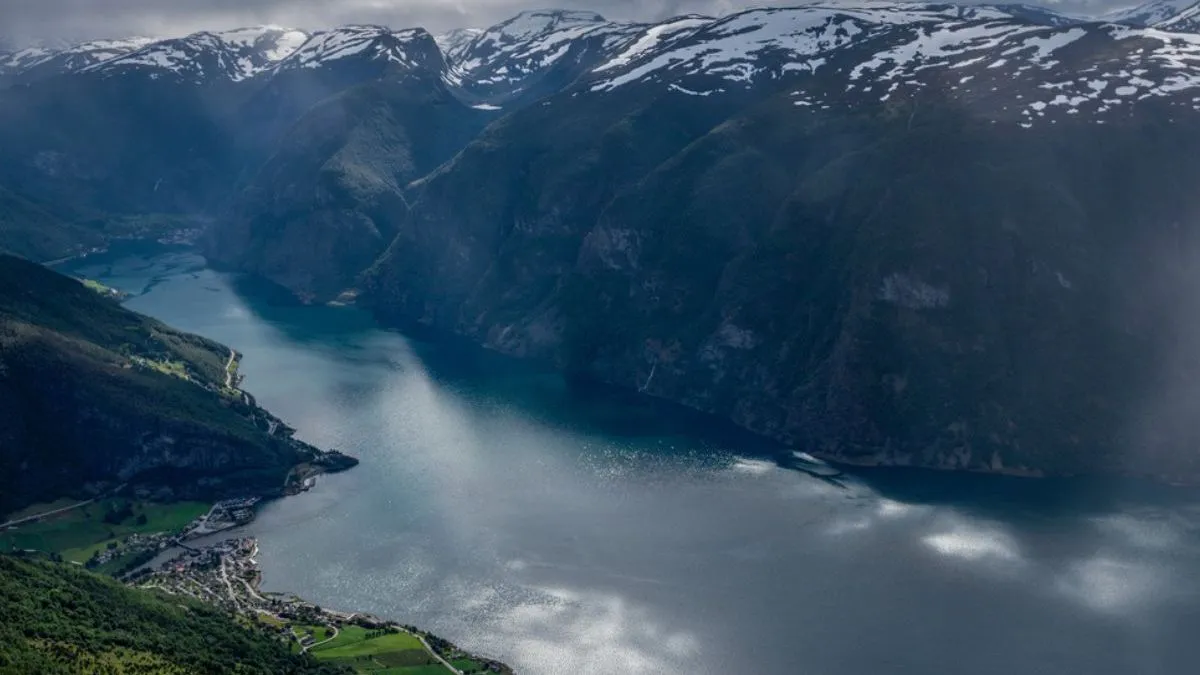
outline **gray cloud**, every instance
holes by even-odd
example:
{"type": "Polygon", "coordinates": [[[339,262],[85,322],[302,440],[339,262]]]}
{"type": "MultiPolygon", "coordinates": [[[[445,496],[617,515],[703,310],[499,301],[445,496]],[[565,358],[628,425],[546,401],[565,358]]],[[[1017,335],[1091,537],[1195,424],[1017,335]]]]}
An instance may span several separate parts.
{"type": "MultiPolygon", "coordinates": [[[[15,44],[49,40],[69,40],[136,35],[177,36],[200,30],[212,30],[270,23],[312,29],[348,23],[380,23],[396,27],[420,26],[436,31],[469,26],[485,27],[540,4],[566,8],[595,10],[614,20],[652,20],[689,12],[718,15],[750,6],[769,4],[803,4],[794,0],[632,0],[525,0],[0,0],[0,38],[15,44]]],[[[1117,6],[1136,4],[1136,0],[1039,0],[1044,4],[1071,11],[1097,11],[1117,6]]]]}

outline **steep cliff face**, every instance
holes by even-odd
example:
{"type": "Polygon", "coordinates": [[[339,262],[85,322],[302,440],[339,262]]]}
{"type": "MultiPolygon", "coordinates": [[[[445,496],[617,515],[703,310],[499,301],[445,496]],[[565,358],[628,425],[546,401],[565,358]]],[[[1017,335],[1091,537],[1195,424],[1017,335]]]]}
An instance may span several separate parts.
{"type": "Polygon", "coordinates": [[[74,280],[13,257],[0,256],[0,461],[0,513],[67,495],[83,495],[124,483],[155,490],[163,497],[204,497],[279,489],[292,466],[317,456],[318,451],[273,428],[287,429],[229,383],[232,351],[214,342],[180,332],[130,311],[74,280]]]}
{"type": "Polygon", "coordinates": [[[1191,250],[1200,201],[1188,187],[1200,181],[1195,124],[1145,124],[1170,112],[1147,105],[1140,119],[1106,126],[1065,121],[1039,130],[999,124],[939,95],[799,115],[788,91],[713,126],[724,110],[691,104],[685,116],[669,98],[608,100],[626,114],[580,112],[582,104],[555,97],[545,107],[498,122],[450,164],[414,187],[413,210],[368,278],[371,301],[384,320],[416,321],[465,334],[503,352],[557,361],[566,368],[729,417],[741,425],[818,454],[850,462],[1029,473],[1121,472],[1195,481],[1200,472],[1190,433],[1176,423],[1168,433],[1146,434],[1147,407],[1196,367],[1174,349],[1196,262],[1191,250]],[[640,133],[642,121],[677,134],[640,133]]]}
{"type": "Polygon", "coordinates": [[[376,82],[354,87],[315,106],[289,130],[278,150],[237,195],[225,216],[205,235],[204,251],[211,260],[273,280],[307,298],[329,298],[353,284],[358,274],[373,262],[395,235],[394,225],[408,209],[403,194],[404,185],[451,157],[483,127],[487,113],[472,109],[451,96],[434,74],[416,71],[397,81],[376,82]]]}

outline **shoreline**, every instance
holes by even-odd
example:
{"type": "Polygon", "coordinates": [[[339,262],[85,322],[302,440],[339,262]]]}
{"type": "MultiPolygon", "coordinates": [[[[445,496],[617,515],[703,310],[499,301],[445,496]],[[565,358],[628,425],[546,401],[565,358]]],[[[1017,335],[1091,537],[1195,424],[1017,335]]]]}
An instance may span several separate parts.
{"type": "Polygon", "coordinates": [[[302,655],[333,641],[350,627],[376,637],[367,638],[363,643],[401,632],[416,638],[434,660],[455,675],[471,675],[475,673],[492,673],[510,675],[515,671],[502,662],[467,652],[450,642],[416,627],[361,612],[347,612],[323,608],[292,593],[263,592],[260,588],[263,574],[256,557],[260,549],[256,537],[230,538],[198,548],[188,547],[186,551],[152,568],[147,567],[130,574],[123,582],[138,588],[188,596],[224,608],[258,623],[268,630],[274,629],[282,639],[294,640],[302,655]],[[318,642],[315,637],[317,627],[334,633],[318,642]],[[459,669],[451,662],[473,664],[470,670],[459,669]],[[296,629],[309,630],[303,638],[296,629]]]}
{"type": "MultiPolygon", "coordinates": [[[[945,462],[916,463],[883,453],[867,454],[847,454],[843,452],[828,452],[796,445],[787,438],[738,422],[729,415],[626,385],[598,378],[552,369],[566,379],[574,377],[589,387],[644,399],[683,412],[696,415],[707,423],[725,428],[717,432],[724,435],[733,432],[773,446],[777,454],[793,456],[797,453],[806,453],[843,473],[851,472],[855,469],[917,471],[940,475],[955,474],[1026,480],[1033,482],[1064,480],[1126,480],[1171,489],[1200,489],[1200,476],[1195,477],[1140,471],[1128,468],[1094,472],[1086,471],[1063,472],[1001,463],[956,464],[945,462]]],[[[424,326],[410,321],[384,321],[369,306],[359,303],[361,292],[354,290],[344,291],[328,302],[308,302],[286,287],[260,276],[247,275],[271,284],[285,293],[298,306],[356,307],[370,315],[373,323],[379,329],[404,335],[416,334],[448,340],[477,352],[493,354],[510,361],[536,367],[548,365],[544,361],[517,356],[454,332],[424,326]]],[[[114,239],[101,249],[44,264],[51,265],[78,258],[107,254],[115,244],[134,243],[156,244],[165,247],[180,246],[203,257],[194,240],[188,237],[173,239],[162,237],[135,237],[114,239]]],[[[219,263],[204,258],[206,266],[239,274],[243,273],[219,267],[219,263]]],[[[832,476],[810,474],[826,480],[832,476]]]]}

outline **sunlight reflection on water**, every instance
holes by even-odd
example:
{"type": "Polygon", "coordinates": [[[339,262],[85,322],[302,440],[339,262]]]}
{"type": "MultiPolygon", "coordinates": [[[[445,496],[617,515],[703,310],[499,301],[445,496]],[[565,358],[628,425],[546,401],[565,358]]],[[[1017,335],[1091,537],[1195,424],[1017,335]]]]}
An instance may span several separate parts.
{"type": "Polygon", "coordinates": [[[246,387],[310,442],[351,452],[363,461],[357,470],[323,478],[312,492],[270,504],[246,531],[260,538],[266,589],[297,592],[325,606],[374,613],[417,624],[534,674],[807,672],[819,675],[931,672],[1010,673],[1182,674],[1200,662],[1200,606],[1195,569],[1200,569],[1197,500],[1167,504],[1110,500],[1099,506],[1066,508],[1024,503],[1027,484],[963,476],[975,491],[912,490],[936,478],[915,473],[909,483],[881,482],[871,472],[848,473],[836,484],[787,468],[795,458],[637,399],[577,394],[552,374],[495,364],[484,356],[375,329],[361,313],[273,304],[229,277],[203,269],[184,254],[166,258],[93,261],[102,281],[121,288],[153,287],[130,306],[242,350],[246,387]]]}

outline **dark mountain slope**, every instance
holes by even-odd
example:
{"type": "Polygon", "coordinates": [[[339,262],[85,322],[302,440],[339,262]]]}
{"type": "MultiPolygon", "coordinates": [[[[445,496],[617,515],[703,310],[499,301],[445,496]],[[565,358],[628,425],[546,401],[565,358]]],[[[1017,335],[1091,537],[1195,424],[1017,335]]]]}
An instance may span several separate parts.
{"type": "MultiPolygon", "coordinates": [[[[1196,370],[1177,355],[1178,313],[1194,273],[1191,224],[1200,213],[1197,125],[1176,121],[1168,104],[1145,103],[1134,120],[1107,125],[1068,120],[1027,128],[978,115],[979,108],[1002,111],[1002,104],[948,98],[939,90],[903,99],[829,110],[798,107],[788,92],[739,114],[707,133],[621,135],[649,118],[660,131],[679,118],[669,96],[635,108],[632,93],[590,102],[591,118],[559,99],[504,119],[419,187],[413,212],[369,278],[373,304],[382,317],[452,329],[509,353],[546,358],[609,381],[728,415],[740,424],[814,452],[847,461],[1038,473],[1122,472],[1198,481],[1200,468],[1190,434],[1178,423],[1152,438],[1146,434],[1146,407],[1196,370]]],[[[832,94],[813,79],[807,95],[832,94]]]]}
{"type": "Polygon", "coordinates": [[[201,33],[178,40],[158,42],[118,59],[76,72],[10,88],[0,100],[0,183],[32,200],[65,205],[93,220],[128,214],[214,215],[223,212],[238,189],[255,176],[299,118],[323,101],[367,82],[401,81],[414,69],[435,80],[444,65],[433,38],[423,30],[393,32],[380,26],[347,27],[316,34],[275,64],[264,63],[261,45],[240,45],[230,36],[247,32],[201,33]]]}
{"type": "Polygon", "coordinates": [[[102,244],[104,240],[100,233],[88,227],[79,224],[69,217],[53,213],[42,204],[36,203],[23,196],[0,186],[0,251],[18,255],[37,260],[50,260],[68,256],[102,244]]]}
{"type": "Polygon", "coordinates": [[[504,307],[498,301],[506,294],[535,294],[549,291],[578,250],[579,232],[614,195],[701,136],[737,108],[731,100],[712,106],[694,106],[679,99],[624,97],[621,104],[603,107],[568,96],[559,96],[494,123],[451,162],[412,186],[409,193],[414,205],[368,283],[375,289],[392,289],[379,304],[380,311],[466,329],[466,316],[504,307]],[[514,254],[538,263],[515,270],[494,264],[514,254]],[[438,303],[425,304],[429,297],[439,297],[438,303]],[[507,275],[520,274],[520,283],[507,275]]]}
{"type": "Polygon", "coordinates": [[[329,298],[346,288],[386,248],[407,208],[402,193],[405,185],[453,156],[482,128],[491,115],[465,106],[447,90],[435,73],[419,71],[354,87],[315,106],[286,134],[275,153],[236,198],[228,214],[205,237],[205,252],[212,260],[277,281],[306,297],[329,298]]]}
{"type": "Polygon", "coordinates": [[[127,309],[78,282],[17,258],[0,255],[0,411],[0,512],[8,512],[27,504],[123,483],[165,490],[175,496],[205,496],[280,488],[289,469],[318,452],[280,432],[270,436],[265,431],[274,419],[244,395],[225,386],[230,349],[209,340],[180,332],[127,309]]]}
{"type": "Polygon", "coordinates": [[[393,32],[383,26],[346,26],[336,29],[317,33],[287,57],[249,83],[248,92],[232,119],[229,130],[247,158],[245,180],[253,177],[262,162],[272,155],[293,125],[317,104],[359,85],[383,80],[400,79],[412,69],[437,74],[445,65],[432,35],[421,29],[393,32]]]}
{"type": "Polygon", "coordinates": [[[207,86],[134,76],[104,77],[97,73],[61,77],[6,91],[0,102],[0,181],[37,200],[70,204],[74,209],[110,213],[136,213],[159,212],[192,213],[208,211],[221,199],[239,165],[236,150],[229,142],[227,118],[232,95],[230,83],[207,86]]]}
{"type": "Polygon", "coordinates": [[[0,673],[67,674],[109,672],[144,672],[186,674],[237,672],[263,674],[339,673],[340,669],[321,665],[311,658],[291,654],[286,644],[260,630],[246,628],[218,609],[190,599],[128,588],[110,579],[68,566],[33,562],[0,555],[0,606],[5,607],[5,620],[0,623],[0,673]]]}
{"type": "Polygon", "coordinates": [[[1083,470],[1152,473],[1196,480],[1199,467],[1191,436],[1167,434],[1159,444],[1138,437],[1145,405],[1179,376],[1171,348],[1181,294],[1162,289],[1187,286],[1195,263],[1185,255],[1158,280],[1150,274],[1175,236],[1187,251],[1190,234],[1177,229],[1200,213],[1200,201],[1187,190],[1200,176],[1188,155],[1196,150],[1193,126],[1166,130],[1130,125],[1100,131],[1085,124],[1043,133],[1003,129],[951,107],[930,110],[911,118],[841,114],[782,124],[779,110],[765,109],[718,130],[611,205],[588,234],[564,295],[564,341],[576,351],[576,367],[708,410],[727,410],[738,423],[824,455],[856,462],[1067,473],[1083,470]],[[597,297],[615,299],[599,312],[570,311],[597,297]],[[646,208],[650,195],[683,209],[646,208]]]}

